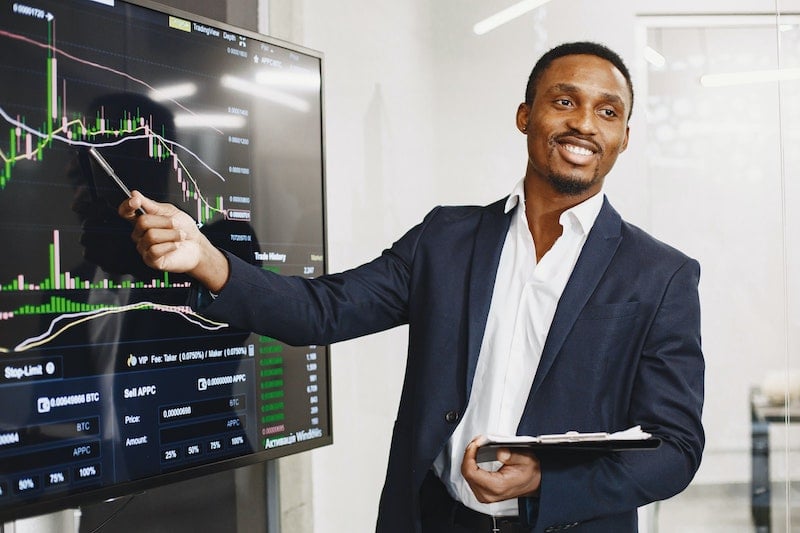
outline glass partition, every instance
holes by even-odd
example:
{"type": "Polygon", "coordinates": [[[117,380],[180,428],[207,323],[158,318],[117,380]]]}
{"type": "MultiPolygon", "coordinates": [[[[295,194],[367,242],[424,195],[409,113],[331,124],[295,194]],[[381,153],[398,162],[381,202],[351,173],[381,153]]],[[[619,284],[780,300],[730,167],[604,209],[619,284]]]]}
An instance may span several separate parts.
{"type": "Polygon", "coordinates": [[[800,496],[797,492],[798,469],[800,370],[798,358],[798,224],[793,201],[798,199],[798,89],[800,74],[800,17],[790,14],[773,15],[660,16],[640,17],[637,47],[641,77],[639,87],[646,113],[647,165],[650,231],[700,260],[703,270],[700,287],[703,310],[703,341],[707,364],[705,423],[708,440],[703,462],[694,483],[683,494],[654,507],[650,531],[794,531],[800,528],[800,496]]]}

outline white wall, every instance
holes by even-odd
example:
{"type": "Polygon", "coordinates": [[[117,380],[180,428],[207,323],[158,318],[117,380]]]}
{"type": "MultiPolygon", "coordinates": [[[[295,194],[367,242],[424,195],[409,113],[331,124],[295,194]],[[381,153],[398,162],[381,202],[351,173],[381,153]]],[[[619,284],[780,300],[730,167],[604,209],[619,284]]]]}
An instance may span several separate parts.
{"type": "MultiPolygon", "coordinates": [[[[434,174],[433,93],[433,66],[427,1],[347,0],[336,2],[308,0],[301,2],[272,2],[270,28],[283,22],[285,33],[272,32],[324,53],[325,82],[329,267],[336,272],[373,258],[422,218],[436,202],[437,178],[434,174]]],[[[405,363],[406,327],[331,347],[334,446],[311,452],[313,491],[313,532],[367,531],[373,530],[405,363]]],[[[282,518],[284,530],[308,531],[309,525],[295,509],[287,509],[282,518]]],[[[306,482],[292,475],[290,466],[303,459],[293,458],[281,463],[281,479],[285,494],[293,489],[286,484],[306,482]]]]}
{"type": "MultiPolygon", "coordinates": [[[[479,38],[470,31],[475,22],[513,3],[509,0],[409,0],[405,2],[349,0],[339,2],[272,0],[272,10],[284,19],[269,22],[284,37],[325,53],[329,264],[335,271],[374,257],[437,203],[488,203],[505,194],[525,170],[524,140],[514,126],[514,116],[532,64],[545,50],[568,40],[596,40],[608,45],[625,57],[638,87],[646,73],[640,68],[635,29],[637,16],[673,13],[768,13],[776,7],[772,0],[603,0],[558,0],[479,38]]],[[[394,416],[402,378],[406,345],[404,328],[332,347],[334,446],[310,452],[314,532],[367,531],[373,528],[394,416]]],[[[605,191],[624,217],[695,255],[703,254],[705,239],[714,239],[714,234],[671,230],[670,217],[680,218],[679,211],[667,216],[654,191],[668,191],[669,201],[679,209],[683,186],[648,182],[647,127],[643,93],[639,93],[631,128],[631,144],[607,180],[605,191]]],[[[731,393],[712,379],[714,399],[704,415],[712,429],[725,428],[723,441],[713,434],[697,482],[746,482],[749,478],[749,420],[744,399],[737,398],[733,415],[725,395],[731,393]]],[[[725,339],[730,328],[712,316],[728,303],[704,301],[704,338],[725,339]]],[[[737,372],[725,345],[709,354],[709,371],[737,372]]],[[[781,10],[800,9],[798,0],[778,2],[781,10]]],[[[787,335],[783,327],[759,333],[787,335]]],[[[725,275],[724,269],[711,270],[712,275],[725,275]]],[[[771,296],[781,298],[782,286],[771,296]]]]}

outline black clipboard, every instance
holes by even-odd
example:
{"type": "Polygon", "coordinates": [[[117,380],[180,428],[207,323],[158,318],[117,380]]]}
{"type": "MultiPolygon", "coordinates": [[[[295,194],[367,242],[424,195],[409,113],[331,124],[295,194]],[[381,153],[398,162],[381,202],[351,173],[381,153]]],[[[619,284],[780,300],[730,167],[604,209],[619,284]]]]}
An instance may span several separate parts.
{"type": "Polygon", "coordinates": [[[616,433],[580,433],[572,431],[563,434],[549,435],[544,435],[537,437],[505,437],[489,436],[484,438],[484,442],[479,448],[477,454],[477,462],[495,461],[497,450],[501,448],[522,449],[537,453],[602,453],[638,450],[654,450],[660,446],[662,440],[642,431],[638,426],[622,432],[616,433]]]}

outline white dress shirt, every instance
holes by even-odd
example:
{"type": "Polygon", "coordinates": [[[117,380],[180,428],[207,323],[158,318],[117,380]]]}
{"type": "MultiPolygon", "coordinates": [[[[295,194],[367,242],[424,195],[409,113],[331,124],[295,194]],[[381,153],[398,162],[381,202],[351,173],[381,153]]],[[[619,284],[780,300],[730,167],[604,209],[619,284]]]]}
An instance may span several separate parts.
{"type": "Polygon", "coordinates": [[[475,436],[483,434],[515,435],[525,406],[557,304],[602,205],[603,195],[597,194],[563,213],[559,220],[564,231],[538,263],[533,239],[527,224],[523,180],[516,184],[506,203],[506,214],[515,208],[502,250],[487,321],[468,404],[462,418],[444,449],[434,462],[434,470],[444,483],[452,497],[474,510],[494,516],[518,515],[517,499],[490,504],[479,503],[460,472],[464,449],[475,436]]]}

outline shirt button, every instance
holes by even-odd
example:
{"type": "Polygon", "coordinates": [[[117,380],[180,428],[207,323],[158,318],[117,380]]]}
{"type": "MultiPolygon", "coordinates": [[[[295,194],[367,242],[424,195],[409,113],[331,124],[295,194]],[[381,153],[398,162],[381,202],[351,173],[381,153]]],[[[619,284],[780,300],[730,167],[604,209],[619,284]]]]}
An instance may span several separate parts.
{"type": "Polygon", "coordinates": [[[445,416],[445,420],[449,423],[453,423],[457,422],[459,418],[459,413],[456,411],[452,410],[447,412],[445,416]]]}

